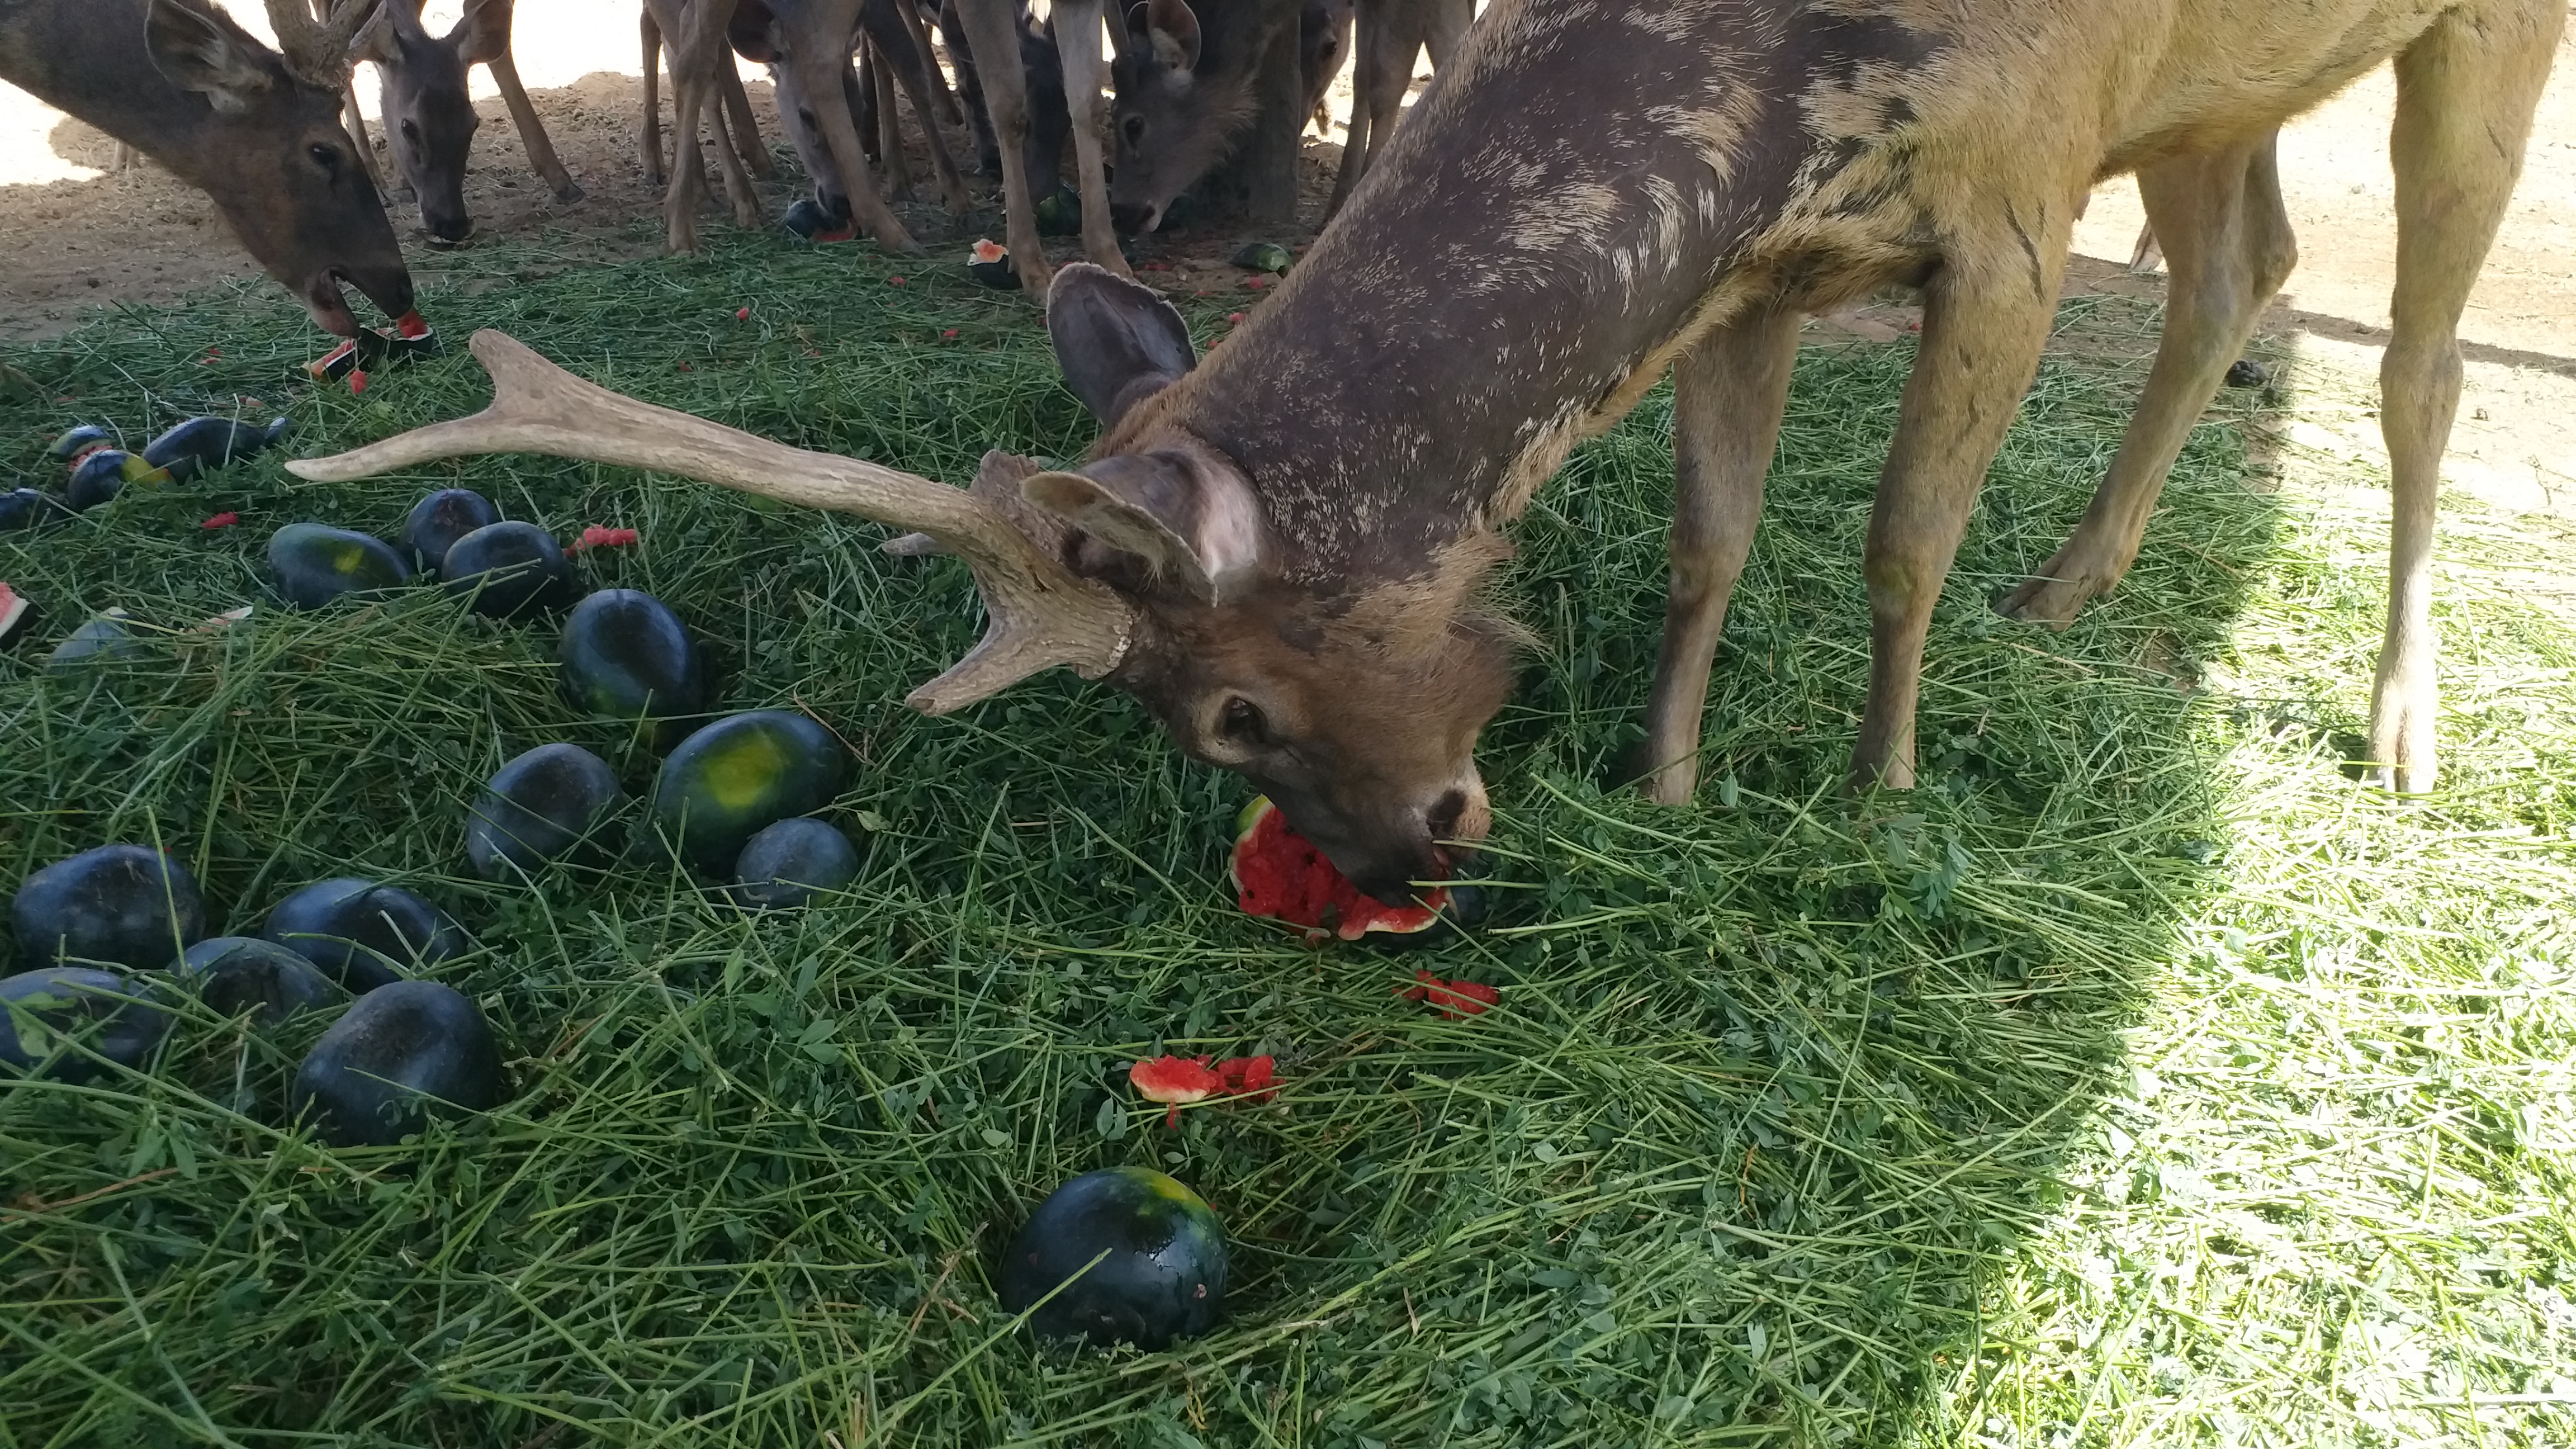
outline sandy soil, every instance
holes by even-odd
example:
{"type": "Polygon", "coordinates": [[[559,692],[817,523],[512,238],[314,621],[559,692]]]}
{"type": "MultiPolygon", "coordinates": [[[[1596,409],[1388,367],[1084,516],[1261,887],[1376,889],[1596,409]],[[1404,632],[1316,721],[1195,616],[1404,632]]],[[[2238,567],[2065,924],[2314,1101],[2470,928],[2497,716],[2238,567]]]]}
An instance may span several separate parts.
{"type": "MultiPolygon", "coordinates": [[[[2542,108],[2521,185],[2463,323],[2470,375],[2448,473],[2454,485],[2513,510],[2537,508],[2576,516],[2576,171],[2576,37],[2571,35],[2542,108]]],[[[41,337],[69,328],[89,306],[163,303],[215,278],[255,274],[204,198],[150,166],[107,175],[111,146],[99,132],[0,85],[0,339],[41,337]]],[[[2385,143],[2394,89],[2384,68],[2285,132],[2281,152],[2287,203],[2302,240],[2303,263],[2266,322],[2264,349],[2300,358],[2309,385],[2286,437],[2292,444],[2365,457],[2380,452],[2371,396],[2386,325],[2395,232],[2385,143]]],[[[571,254],[604,258],[648,254],[659,241],[633,138],[641,84],[633,0],[545,0],[520,7],[515,53],[557,149],[588,194],[563,205],[528,171],[518,137],[481,71],[475,79],[485,118],[467,203],[486,233],[546,236],[571,254]]],[[[2132,185],[2106,185],[2078,229],[2068,288],[2156,295],[2161,281],[2123,269],[2142,215],[2132,185]]],[[[981,185],[987,209],[957,225],[928,203],[902,212],[928,241],[1000,232],[988,182],[981,185]]],[[[1903,328],[1906,309],[1879,306],[1818,329],[1820,337],[1886,337],[1903,328]]],[[[1310,137],[1303,171],[1310,218],[1318,212],[1339,147],[1310,137]]],[[[1192,267],[1230,251],[1230,237],[1172,249],[1185,268],[1166,284],[1189,285],[1192,267]]],[[[746,68],[769,138],[777,140],[764,85],[746,68]]],[[[451,22],[460,0],[430,0],[432,29],[451,22]]],[[[236,15],[263,32],[258,6],[235,0],[236,15]]],[[[362,72],[358,94],[373,123],[373,77],[362,72]]],[[[928,197],[928,164],[916,147],[914,169],[928,197]]],[[[417,218],[398,207],[398,223],[418,239],[417,218]]],[[[1347,113],[1347,74],[1335,104],[1347,113]]],[[[773,188],[783,202],[793,178],[773,188]]]]}

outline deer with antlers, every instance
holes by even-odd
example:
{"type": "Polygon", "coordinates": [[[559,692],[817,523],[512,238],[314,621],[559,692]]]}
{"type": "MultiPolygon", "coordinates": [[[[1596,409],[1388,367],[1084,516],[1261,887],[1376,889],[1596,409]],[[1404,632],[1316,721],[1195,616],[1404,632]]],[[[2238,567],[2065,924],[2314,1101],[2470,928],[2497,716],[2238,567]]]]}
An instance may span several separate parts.
{"type": "Polygon", "coordinates": [[[326,19],[316,19],[302,0],[268,0],[267,12],[279,49],[271,51],[206,0],[0,0],[0,77],[134,148],[210,196],[244,246],[276,280],[298,296],[320,327],[350,337],[360,330],[341,289],[350,282],[395,318],[413,310],[413,285],[361,149],[341,123],[350,41],[370,15],[373,0],[346,0],[326,19]]]}
{"type": "Polygon", "coordinates": [[[2050,332],[2075,208],[2099,179],[2135,170],[2173,275],[2164,334],[2137,413],[2082,524],[2055,557],[1999,604],[2009,616],[2059,624],[2116,583],[2137,549],[2166,469],[2295,256],[2273,172],[2275,128],[2393,54],[2399,267],[2382,386],[2395,501],[2389,606],[2369,738],[2384,783],[2422,791],[2436,772],[2430,554],[2439,463],[2461,380],[2456,323],[2510,193],[2566,0],[2328,0],[2260,7],[2215,0],[1718,0],[1618,8],[1580,0],[1497,0],[1283,289],[1203,365],[1160,298],[1095,268],[1069,267],[1052,288],[1048,321],[1068,383],[1106,429],[1079,467],[1051,470],[995,454],[967,492],[872,465],[794,451],[589,391],[493,333],[475,343],[497,380],[491,411],[294,468],[309,478],[348,478],[450,454],[526,449],[656,468],[889,521],[966,557],[992,610],[985,642],[912,702],[954,710],[1052,663],[1109,681],[1143,699],[1188,754],[1248,776],[1364,891],[1401,901],[1487,823],[1472,746],[1512,682],[1514,632],[1482,602],[1511,521],[1581,439],[1603,431],[1666,374],[1675,382],[1676,512],[1665,639],[1647,711],[1647,790],[1659,801],[1689,798],[1710,660],[1753,535],[1803,318],[1895,281],[1921,287],[1925,318],[1862,555],[1874,649],[1850,776],[1857,787],[1912,785],[1918,681],[1934,606],[1979,490],[2050,332]]]}

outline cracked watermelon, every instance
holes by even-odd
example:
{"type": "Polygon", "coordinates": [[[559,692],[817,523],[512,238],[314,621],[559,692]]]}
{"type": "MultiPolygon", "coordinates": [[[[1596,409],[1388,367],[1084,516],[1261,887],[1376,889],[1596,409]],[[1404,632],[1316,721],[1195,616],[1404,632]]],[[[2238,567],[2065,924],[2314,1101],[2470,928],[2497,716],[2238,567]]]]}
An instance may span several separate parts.
{"type": "Polygon", "coordinates": [[[1229,873],[1243,911],[1304,928],[1310,943],[1335,939],[1405,946],[1434,933],[1454,893],[1444,886],[1428,892],[1417,905],[1387,906],[1362,892],[1335,868],[1323,852],[1295,832],[1267,797],[1257,797],[1239,814],[1229,873]]]}

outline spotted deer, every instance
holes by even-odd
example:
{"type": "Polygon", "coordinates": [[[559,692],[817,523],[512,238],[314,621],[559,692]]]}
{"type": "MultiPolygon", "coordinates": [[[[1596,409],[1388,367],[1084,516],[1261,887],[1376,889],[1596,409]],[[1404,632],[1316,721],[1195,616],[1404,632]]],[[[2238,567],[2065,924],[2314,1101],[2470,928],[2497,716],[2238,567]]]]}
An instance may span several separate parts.
{"type": "Polygon", "coordinates": [[[869,463],[795,451],[583,385],[496,333],[475,342],[497,383],[491,410],[295,469],[337,479],[457,453],[521,449],[653,467],[921,530],[892,546],[962,554],[989,607],[985,641],[911,701],[939,714],[1058,663],[1136,694],[1191,756],[1247,776],[1370,895],[1399,901],[1486,829],[1473,746],[1513,682],[1516,631],[1485,602],[1510,523],[1581,439],[1605,430],[1666,374],[1675,382],[1676,511],[1665,640],[1646,715],[1650,795],[1688,799],[1712,654],[1751,542],[1804,317],[1897,282],[1922,289],[1922,333],[1862,550],[1873,659],[1849,777],[1859,787],[1913,784],[1918,680],[1932,612],[1980,487],[2049,335],[2076,206],[2099,180],[2135,171],[2172,271],[2166,325],[2140,407],[2083,521],[2059,553],[1999,604],[2008,616],[2059,625],[2116,584],[2136,552],[2167,468],[2295,256],[2273,169],[2276,127],[2394,55],[2398,267],[2381,399],[2395,492],[2389,602],[2369,739],[2384,782],[2403,792],[2429,788],[2436,768],[2430,555],[2439,464],[2461,377],[2455,325],[2509,195],[2566,0],[1982,0],[1716,0],[1616,7],[1582,0],[1497,0],[1282,289],[1203,364],[1166,302],[1097,268],[1068,267],[1052,287],[1048,320],[1069,387],[1105,425],[1085,460],[1057,470],[995,452],[967,492],[869,463]]]}
{"type": "Polygon", "coordinates": [[[351,283],[393,317],[413,310],[413,285],[378,193],[340,116],[351,38],[371,12],[369,0],[347,0],[327,19],[317,20],[301,0],[268,0],[267,11],[279,48],[270,50],[206,0],[0,0],[0,78],[101,129],[209,195],[235,234],[269,274],[299,298],[320,327],[346,337],[359,332],[341,285],[351,283]]]}

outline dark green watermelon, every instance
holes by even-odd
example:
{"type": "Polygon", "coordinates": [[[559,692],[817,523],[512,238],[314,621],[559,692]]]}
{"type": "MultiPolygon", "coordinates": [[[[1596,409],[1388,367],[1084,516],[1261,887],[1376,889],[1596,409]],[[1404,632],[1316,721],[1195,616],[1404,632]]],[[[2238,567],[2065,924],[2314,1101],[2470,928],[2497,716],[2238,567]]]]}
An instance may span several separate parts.
{"type": "Polygon", "coordinates": [[[767,709],[728,716],[692,733],[666,759],[647,802],[648,825],[692,864],[711,873],[732,868],[751,837],[774,822],[819,811],[839,794],[849,779],[849,756],[837,737],[807,715],[767,709]]]}
{"type": "Polygon", "coordinates": [[[500,521],[499,510],[480,494],[462,487],[435,491],[419,501],[408,514],[400,539],[400,551],[419,573],[434,574],[441,570],[447,553],[458,540],[477,530],[500,521]]]}
{"type": "Polygon", "coordinates": [[[844,833],[825,821],[807,817],[778,821],[753,835],[737,858],[735,897],[749,907],[768,909],[797,909],[809,904],[816,895],[844,890],[856,881],[861,864],[855,847],[844,833]]]}
{"type": "Polygon", "coordinates": [[[205,910],[199,886],[185,864],[141,844],[113,844],[86,851],[30,874],[16,891],[12,921],[21,959],[30,971],[68,961],[112,964],[142,969],[164,968],[206,933],[205,910]]]}
{"type": "Polygon", "coordinates": [[[99,1074],[101,1068],[81,1048],[125,1067],[139,1068],[169,1028],[168,1013],[151,1003],[152,989],[141,981],[110,972],[78,967],[53,967],[0,980],[0,1065],[28,1072],[53,1059],[46,1076],[79,1083],[99,1074]]]}
{"type": "Polygon", "coordinates": [[[362,993],[403,979],[403,968],[433,965],[462,953],[467,948],[463,932],[449,917],[409,890],[353,878],[335,878],[311,884],[290,894],[273,909],[262,930],[264,938],[295,951],[347,988],[362,993]]]}
{"type": "Polygon", "coordinates": [[[69,515],[70,510],[47,495],[33,488],[18,488],[0,493],[0,532],[29,529],[69,515]]]}
{"type": "Polygon", "coordinates": [[[453,542],[440,565],[444,589],[479,613],[500,619],[560,607],[570,600],[574,584],[573,568],[553,536],[536,525],[519,521],[503,521],[480,527],[453,542]]]}
{"type": "Polygon", "coordinates": [[[1151,1168],[1119,1167],[1084,1174],[1063,1184],[1030,1215],[1001,1264],[999,1283],[1001,1307],[1014,1314],[1026,1312],[1059,1285],[1071,1283],[1035,1311],[1029,1322],[1041,1335],[1086,1338],[1101,1345],[1122,1339],[1151,1350],[1209,1331],[1222,1316],[1227,1277],[1227,1246],[1223,1228],[1205,1201],[1180,1182],[1151,1168]]]}
{"type": "Polygon", "coordinates": [[[210,471],[250,457],[284,438],[292,426],[290,419],[282,415],[264,426],[218,417],[193,417],[169,428],[146,445],[141,456],[148,465],[162,469],[171,480],[186,481],[202,471],[210,471]]]}
{"type": "Polygon", "coordinates": [[[559,647],[559,671],[563,694],[574,707],[596,717],[625,721],[695,715],[705,707],[702,664],[694,644],[678,617],[656,597],[632,589],[605,589],[586,596],[567,618],[559,647]]]}
{"type": "Polygon", "coordinates": [[[444,1117],[489,1110],[502,1100],[501,1056],[491,1030],[472,1000],[440,982],[400,981],[365,993],[321,1038],[299,1068],[290,1089],[290,1111],[296,1119],[312,1122],[322,1140],[334,1146],[391,1145],[420,1128],[431,1113],[444,1117]]]}
{"type": "Polygon", "coordinates": [[[286,601],[297,608],[318,608],[344,595],[369,593],[396,588],[411,581],[412,572],[390,546],[367,534],[301,522],[278,529],[269,542],[267,556],[275,588],[286,601]]]}
{"type": "Polygon", "coordinates": [[[468,822],[466,845],[468,861],[477,874],[488,880],[513,880],[575,850],[626,798],[614,771],[593,753],[569,743],[543,745],[512,758],[490,779],[468,822]]]}
{"type": "Polygon", "coordinates": [[[66,497],[73,511],[86,511],[112,500],[129,484],[159,484],[171,481],[171,475],[137,456],[115,449],[102,449],[86,455],[73,470],[66,488],[66,497]]]}
{"type": "Polygon", "coordinates": [[[345,999],[347,994],[297,952],[271,942],[249,937],[228,936],[206,939],[190,947],[179,963],[178,974],[208,1008],[227,1019],[252,1011],[258,1024],[267,1025],[299,1011],[318,1009],[345,999]]]}

